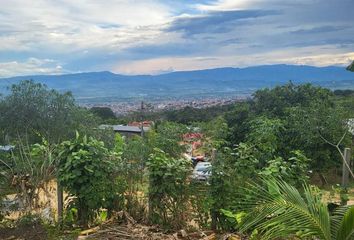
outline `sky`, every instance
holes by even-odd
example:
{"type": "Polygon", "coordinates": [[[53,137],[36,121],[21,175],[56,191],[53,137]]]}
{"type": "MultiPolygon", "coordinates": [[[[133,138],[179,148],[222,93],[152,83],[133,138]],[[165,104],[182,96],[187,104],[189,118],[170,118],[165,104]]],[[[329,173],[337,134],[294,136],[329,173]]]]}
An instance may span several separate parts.
{"type": "Polygon", "coordinates": [[[0,0],[0,77],[40,74],[59,74],[94,71],[109,71],[122,74],[160,74],[165,72],[223,67],[243,67],[268,64],[303,64],[317,66],[339,65],[346,66],[354,59],[354,0],[202,0],[198,1],[188,0],[104,0],[0,0]]]}

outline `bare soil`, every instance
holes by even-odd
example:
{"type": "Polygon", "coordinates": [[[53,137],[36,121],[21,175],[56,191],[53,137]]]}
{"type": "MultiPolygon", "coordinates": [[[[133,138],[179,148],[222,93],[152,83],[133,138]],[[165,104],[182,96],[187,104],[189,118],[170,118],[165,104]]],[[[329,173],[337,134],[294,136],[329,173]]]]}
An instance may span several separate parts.
{"type": "Polygon", "coordinates": [[[35,224],[28,225],[24,225],[19,227],[13,228],[0,228],[0,239],[5,240],[46,240],[48,239],[46,230],[42,225],[38,223],[33,223],[35,224]]]}

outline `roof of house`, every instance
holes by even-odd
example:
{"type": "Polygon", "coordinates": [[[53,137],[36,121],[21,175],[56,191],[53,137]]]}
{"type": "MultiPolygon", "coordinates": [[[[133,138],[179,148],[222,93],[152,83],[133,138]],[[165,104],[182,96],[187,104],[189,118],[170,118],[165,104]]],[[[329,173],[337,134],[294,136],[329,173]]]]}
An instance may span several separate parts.
{"type": "Polygon", "coordinates": [[[154,123],[151,121],[143,121],[141,122],[132,122],[128,123],[128,126],[136,126],[141,127],[142,123],[144,127],[149,127],[154,123]]]}
{"type": "MultiPolygon", "coordinates": [[[[119,132],[137,133],[141,133],[141,127],[133,126],[115,125],[101,125],[100,128],[113,128],[114,131],[119,132]]],[[[143,127],[144,132],[148,132],[150,129],[150,127],[143,127]]]]}

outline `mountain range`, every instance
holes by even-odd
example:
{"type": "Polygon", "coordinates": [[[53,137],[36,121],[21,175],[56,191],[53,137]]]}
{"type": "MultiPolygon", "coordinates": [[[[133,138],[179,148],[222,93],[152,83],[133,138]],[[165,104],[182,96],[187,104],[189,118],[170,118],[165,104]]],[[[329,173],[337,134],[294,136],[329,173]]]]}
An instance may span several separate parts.
{"type": "Polygon", "coordinates": [[[153,101],[158,100],[187,99],[192,99],[210,97],[226,97],[237,96],[239,97],[248,96],[258,89],[284,84],[290,81],[296,84],[309,83],[333,89],[354,89],[354,73],[346,71],[344,67],[328,66],[330,67],[317,67],[302,65],[263,65],[243,68],[223,68],[189,71],[180,71],[157,75],[122,75],[106,71],[100,72],[93,72],[58,75],[44,75],[20,76],[0,79],[0,92],[6,93],[6,87],[17,82],[30,79],[45,84],[49,87],[62,92],[67,91],[71,91],[79,103],[106,103],[111,102],[145,100],[153,101]]]}

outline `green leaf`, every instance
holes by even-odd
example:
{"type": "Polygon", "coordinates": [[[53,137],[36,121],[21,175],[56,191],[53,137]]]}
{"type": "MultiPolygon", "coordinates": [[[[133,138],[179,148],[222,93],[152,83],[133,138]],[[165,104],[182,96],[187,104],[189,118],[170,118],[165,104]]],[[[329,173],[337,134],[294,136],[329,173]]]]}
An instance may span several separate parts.
{"type": "Polygon", "coordinates": [[[343,217],[340,223],[339,227],[337,231],[337,236],[336,240],[349,240],[354,239],[354,206],[353,206],[348,209],[347,207],[345,212],[339,210],[334,213],[336,214],[343,217]],[[343,215],[344,212],[344,217],[343,215]]]}

